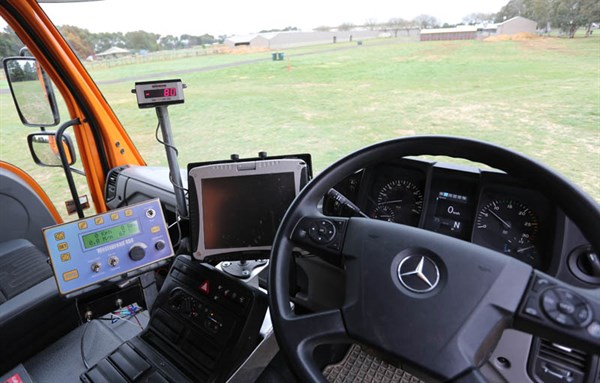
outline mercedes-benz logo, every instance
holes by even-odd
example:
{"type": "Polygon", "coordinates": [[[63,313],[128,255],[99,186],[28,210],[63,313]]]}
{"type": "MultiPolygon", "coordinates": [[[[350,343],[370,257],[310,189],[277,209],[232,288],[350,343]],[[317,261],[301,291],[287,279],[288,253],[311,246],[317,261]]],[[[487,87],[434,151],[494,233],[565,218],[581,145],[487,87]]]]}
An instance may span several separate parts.
{"type": "Polygon", "coordinates": [[[440,280],[440,272],[436,263],[426,256],[412,255],[403,259],[398,266],[398,277],[403,286],[414,292],[421,293],[425,293],[433,290],[438,284],[440,280]]]}

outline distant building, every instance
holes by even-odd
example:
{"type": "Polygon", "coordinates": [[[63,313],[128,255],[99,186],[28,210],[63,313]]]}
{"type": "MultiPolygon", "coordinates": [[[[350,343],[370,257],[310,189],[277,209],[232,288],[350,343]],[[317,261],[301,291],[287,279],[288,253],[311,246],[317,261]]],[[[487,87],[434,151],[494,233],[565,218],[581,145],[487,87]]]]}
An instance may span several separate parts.
{"type": "MultiPolygon", "coordinates": [[[[233,36],[225,40],[225,45],[231,47],[242,46],[259,47],[273,49],[283,49],[311,45],[328,44],[371,39],[382,37],[389,37],[390,34],[385,35],[384,32],[376,30],[351,30],[353,31],[303,32],[295,31],[262,33],[250,35],[238,36],[233,36]]],[[[402,34],[398,36],[407,39],[418,40],[419,30],[415,28],[402,31],[402,34]]]]}
{"type": "Polygon", "coordinates": [[[426,29],[422,29],[420,35],[420,41],[432,41],[455,40],[472,40],[477,38],[477,26],[458,26],[453,28],[444,28],[426,29]]]}
{"type": "Polygon", "coordinates": [[[489,23],[490,24],[469,25],[465,26],[463,25],[452,28],[425,29],[421,30],[420,36],[420,41],[460,40],[482,39],[490,36],[501,35],[511,35],[519,33],[536,33],[537,24],[535,21],[519,16],[517,16],[503,22],[495,24],[489,23]]]}
{"type": "Polygon", "coordinates": [[[536,33],[537,22],[520,16],[516,16],[501,23],[497,24],[497,29],[496,34],[499,35],[505,34],[506,35],[510,35],[520,33],[536,33]]]}
{"type": "Polygon", "coordinates": [[[96,56],[98,58],[116,58],[126,56],[131,54],[132,53],[128,50],[123,48],[117,47],[112,47],[100,53],[97,53],[96,56]]]}

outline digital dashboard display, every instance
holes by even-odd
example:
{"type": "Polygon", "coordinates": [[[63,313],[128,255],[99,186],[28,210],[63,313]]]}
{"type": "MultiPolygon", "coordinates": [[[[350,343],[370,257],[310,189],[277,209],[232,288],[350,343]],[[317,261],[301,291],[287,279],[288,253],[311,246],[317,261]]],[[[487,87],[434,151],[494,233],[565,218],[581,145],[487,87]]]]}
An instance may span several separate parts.
{"type": "Polygon", "coordinates": [[[170,80],[136,82],[135,85],[134,92],[136,96],[138,107],[143,108],[157,107],[182,103],[184,102],[184,94],[183,90],[185,86],[180,79],[174,79],[170,80]]]}
{"type": "Polygon", "coordinates": [[[168,87],[170,88],[153,89],[145,90],[144,93],[144,97],[147,98],[171,97],[173,97],[177,96],[177,89],[174,87],[168,87]]]}
{"type": "Polygon", "coordinates": [[[139,224],[137,220],[135,220],[124,224],[104,229],[81,236],[86,250],[87,249],[105,244],[136,234],[140,232],[139,224]]]}
{"type": "Polygon", "coordinates": [[[206,249],[241,248],[271,245],[278,227],[287,209],[295,197],[295,187],[294,172],[284,173],[263,174],[233,177],[211,178],[202,180],[202,201],[204,229],[204,244],[206,249]]]}

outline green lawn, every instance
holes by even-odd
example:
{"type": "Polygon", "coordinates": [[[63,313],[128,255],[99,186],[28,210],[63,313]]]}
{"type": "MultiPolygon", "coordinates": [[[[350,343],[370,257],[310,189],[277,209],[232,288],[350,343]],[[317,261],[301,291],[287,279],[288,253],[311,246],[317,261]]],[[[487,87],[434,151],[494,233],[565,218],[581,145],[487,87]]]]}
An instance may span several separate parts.
{"type": "MultiPolygon", "coordinates": [[[[187,73],[179,75],[187,85],[185,104],[170,107],[170,115],[182,166],[190,162],[228,158],[231,153],[252,157],[261,149],[275,155],[290,152],[311,152],[317,172],[348,152],[380,140],[415,134],[444,134],[470,137],[490,141],[525,153],[551,166],[571,179],[600,202],[600,37],[493,42],[478,41],[389,43],[385,41],[365,41],[363,46],[346,44],[344,49],[328,52],[329,46],[286,50],[286,62],[267,61],[205,72],[187,73]]],[[[163,148],[153,139],[156,119],[154,110],[139,110],[131,93],[134,80],[100,87],[149,165],[166,165],[163,148]]],[[[92,76],[103,81],[175,70],[185,70],[270,56],[269,52],[244,55],[201,56],[173,61],[132,65],[108,69],[91,69],[92,76]]],[[[20,127],[8,95],[0,95],[2,144],[0,158],[16,155],[23,159],[25,129],[20,127]],[[19,140],[19,145],[6,145],[12,140],[19,140]]]]}

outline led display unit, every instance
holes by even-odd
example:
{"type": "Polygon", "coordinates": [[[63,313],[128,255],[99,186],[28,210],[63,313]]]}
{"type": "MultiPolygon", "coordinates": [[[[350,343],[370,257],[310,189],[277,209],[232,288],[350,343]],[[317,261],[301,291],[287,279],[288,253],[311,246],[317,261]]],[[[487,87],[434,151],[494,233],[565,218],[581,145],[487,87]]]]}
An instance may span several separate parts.
{"type": "Polygon", "coordinates": [[[85,249],[91,248],[105,244],[136,234],[140,232],[138,220],[130,222],[121,225],[93,232],[82,236],[82,239],[85,249]]]}
{"type": "Polygon", "coordinates": [[[135,82],[135,88],[131,91],[136,94],[138,106],[140,108],[149,108],[184,103],[184,96],[183,91],[184,85],[180,79],[176,79],[174,80],[153,81],[141,82],[135,82]]]}

